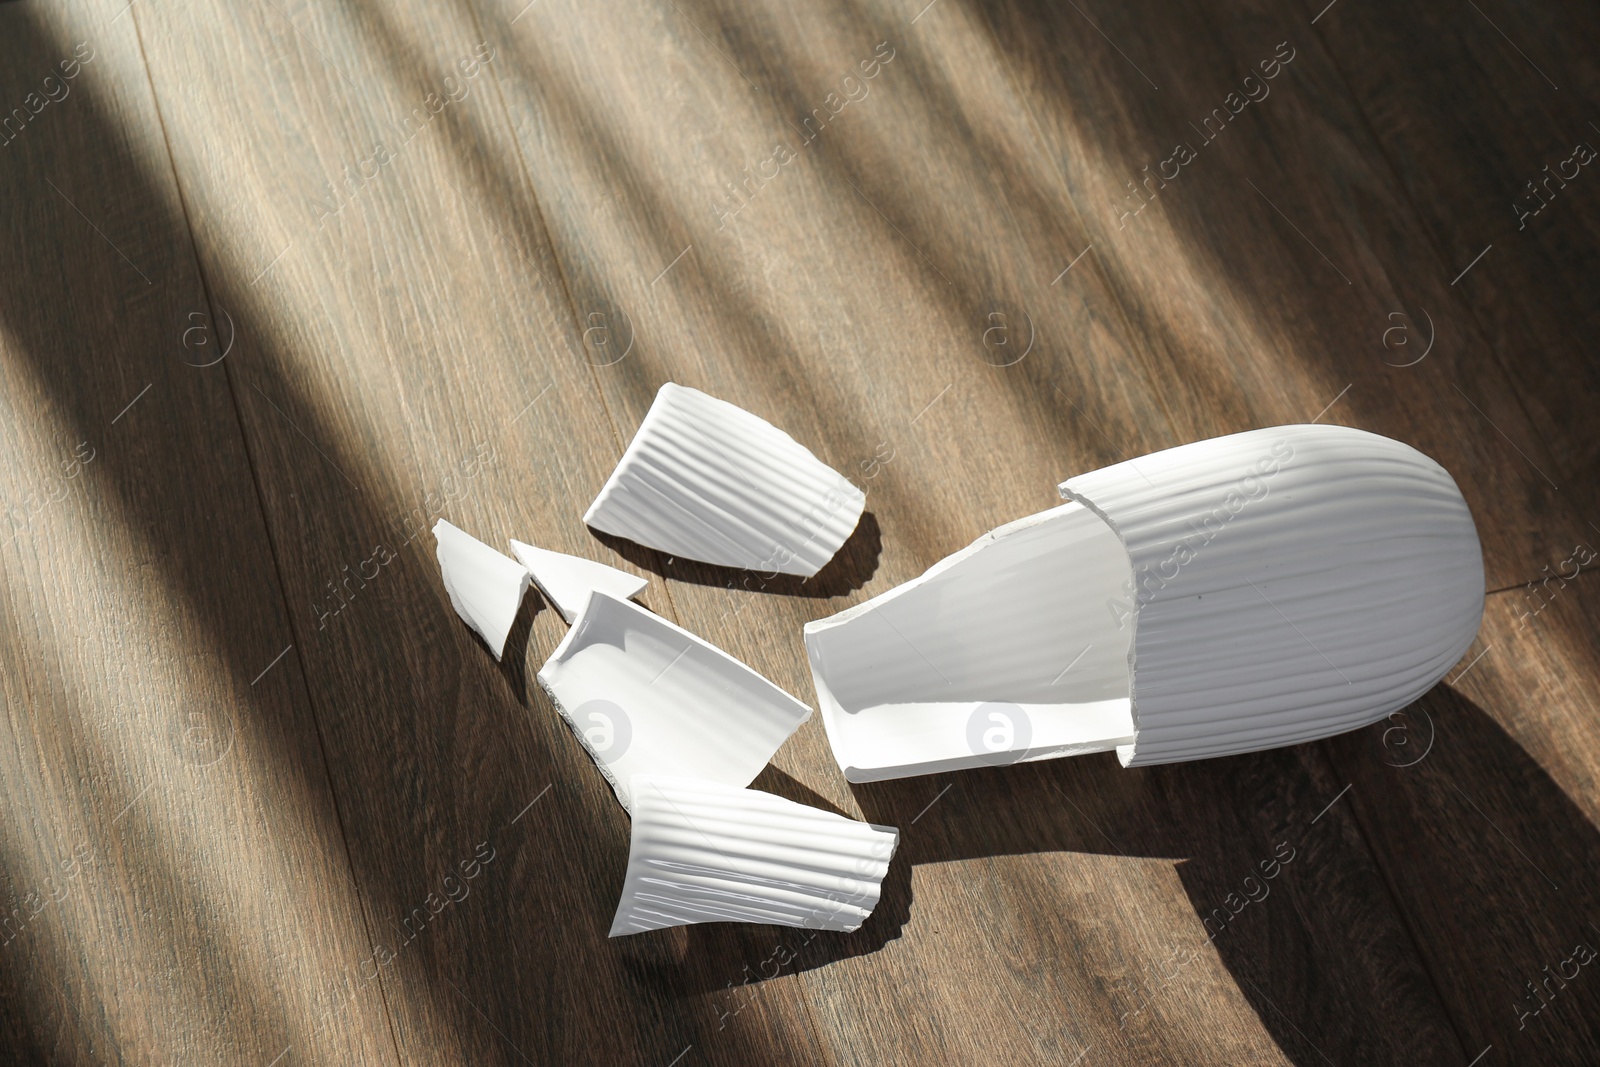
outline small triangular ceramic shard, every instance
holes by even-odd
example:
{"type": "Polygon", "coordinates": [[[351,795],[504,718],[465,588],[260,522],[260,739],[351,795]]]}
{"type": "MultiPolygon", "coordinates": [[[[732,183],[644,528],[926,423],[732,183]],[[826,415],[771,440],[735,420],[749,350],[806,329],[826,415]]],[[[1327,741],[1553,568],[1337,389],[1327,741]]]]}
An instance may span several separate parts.
{"type": "Polygon", "coordinates": [[[807,648],[828,738],[848,781],[857,782],[1114,749],[1125,766],[1209,758],[1302,743],[1371,724],[1410,703],[1438,682],[1474,643],[1484,607],[1484,574],[1479,540],[1470,511],[1449,472],[1409,445],[1353,428],[1312,424],[1260,429],[1176,447],[1071,478],[1059,487],[1068,504],[998,528],[910,582],[804,629],[807,648]]]}
{"type": "Polygon", "coordinates": [[[441,518],[433,529],[437,544],[437,554],[445,587],[456,612],[485,642],[498,660],[502,656],[505,642],[531,578],[525,567],[441,518]]]}
{"type": "Polygon", "coordinates": [[[628,869],[610,937],[702,922],[745,922],[849,932],[858,929],[875,908],[898,838],[898,829],[860,822],[767,793],[694,779],[638,775],[630,783],[635,800],[628,869]]]}
{"type": "Polygon", "coordinates": [[[597,590],[536,678],[592,758],[625,809],[633,810],[627,784],[634,774],[647,773],[699,778],[735,787],[746,786],[762,770],[786,739],[812,714],[810,708],[729,654],[640,606],[597,590]]]}
{"type": "Polygon", "coordinates": [[[588,559],[536,547],[513,539],[510,545],[516,557],[530,573],[534,581],[560,612],[569,624],[574,621],[587,602],[590,592],[599,590],[624,601],[636,595],[648,586],[648,580],[588,559]]]}
{"type": "Polygon", "coordinates": [[[831,559],[855,529],[865,506],[865,494],[784,432],[750,412],[699,391],[668,382],[660,391],[616,468],[583,518],[589,526],[680,557],[728,567],[805,576],[814,575],[831,559]]]}

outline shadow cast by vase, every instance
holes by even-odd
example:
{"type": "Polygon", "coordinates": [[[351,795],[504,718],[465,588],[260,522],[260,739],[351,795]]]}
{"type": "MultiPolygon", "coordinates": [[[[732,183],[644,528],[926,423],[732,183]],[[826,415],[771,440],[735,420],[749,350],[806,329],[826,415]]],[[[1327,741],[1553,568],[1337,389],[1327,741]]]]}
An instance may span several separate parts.
{"type": "MultiPolygon", "coordinates": [[[[527,688],[528,662],[527,651],[534,621],[546,602],[544,595],[536,586],[529,586],[507,635],[502,654],[498,659],[498,670],[521,706],[528,707],[527,688]]],[[[490,650],[475,631],[472,635],[487,654],[490,650]]]]}
{"type": "Polygon", "coordinates": [[[881,533],[876,517],[869,511],[863,513],[855,529],[829,562],[816,574],[809,577],[727,567],[669,556],[661,551],[643,546],[624,538],[590,529],[591,534],[600,542],[636,566],[661,578],[697,585],[807,598],[830,598],[844,596],[865,586],[877,569],[882,549],[881,533]]]}
{"type": "Polygon", "coordinates": [[[1600,832],[1592,820],[1498,722],[1461,694],[1441,684],[1395,719],[1327,742],[1337,768],[1355,785],[1350,796],[1429,974],[1462,1038],[1468,1060],[1492,1043],[1497,1063],[1600,1063],[1600,961],[1573,965],[1576,946],[1600,953],[1600,832]]]}
{"type": "Polygon", "coordinates": [[[1600,895],[1583,875],[1600,869],[1600,834],[1554,782],[1486,713],[1443,685],[1394,718],[1316,745],[1195,763],[1125,770],[1108,754],[853,786],[866,818],[903,829],[898,863],[914,866],[1041,852],[1071,852],[1171,859],[1198,919],[1187,938],[1142,961],[1130,960],[1119,993],[1119,1030],[1148,1025],[1202,954],[1215,953],[1280,1049],[1299,1065],[1360,1061],[1376,1054],[1409,1062],[1460,1063],[1487,1044],[1521,1050],[1530,1062],[1594,1062],[1600,1048],[1600,977],[1549,981],[1580,940],[1600,952],[1600,895]],[[1425,721],[1440,731],[1430,754],[1412,767],[1395,767],[1395,724],[1425,721]],[[1332,780],[1310,794],[1303,759],[1321,748],[1334,757],[1352,785],[1348,795],[1332,780]],[[1377,860],[1363,844],[1362,827],[1383,839],[1377,860]]]}

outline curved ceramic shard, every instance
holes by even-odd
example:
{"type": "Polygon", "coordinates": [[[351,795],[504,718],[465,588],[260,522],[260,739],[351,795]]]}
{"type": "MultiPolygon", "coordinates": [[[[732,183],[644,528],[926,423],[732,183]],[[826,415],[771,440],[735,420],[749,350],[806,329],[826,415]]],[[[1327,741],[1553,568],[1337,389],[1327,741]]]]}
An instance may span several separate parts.
{"type": "Polygon", "coordinates": [[[595,590],[579,618],[536,677],[583,744],[626,809],[633,811],[627,784],[634,774],[649,773],[701,778],[740,788],[755,778],[786,739],[811,715],[811,709],[741,662],[685,630],[628,601],[595,590]]]}
{"type": "Polygon", "coordinates": [[[864,508],[865,494],[785,433],[751,413],[699,391],[669,382],[662,386],[640,428],[583,519],[589,526],[680,557],[724,566],[806,576],[816,574],[840,548],[856,526],[864,508]]]}
{"type": "Polygon", "coordinates": [[[445,587],[456,612],[485,642],[498,660],[502,656],[505,642],[530,581],[527,568],[440,518],[433,529],[437,544],[437,554],[445,587]]]}
{"type": "Polygon", "coordinates": [[[648,580],[591,560],[540,548],[512,539],[510,543],[513,553],[531,575],[534,581],[570,624],[582,610],[591,591],[599,590],[624,601],[636,595],[648,585],[648,580]]]}
{"type": "Polygon", "coordinates": [[[875,907],[898,837],[897,829],[867,824],[763,792],[692,779],[639,775],[630,783],[635,800],[628,871],[610,935],[616,936],[699,922],[734,921],[842,931],[857,930],[875,907]]]}
{"type": "Polygon", "coordinates": [[[1438,464],[1405,444],[1346,427],[1307,425],[1264,429],[1181,446],[1071,479],[1060,487],[1068,505],[1002,527],[908,584],[806,629],[807,648],[829,737],[841,766],[853,781],[1115,748],[1128,766],[1229,755],[1317,739],[1374,722],[1417,698],[1443,676],[1475,639],[1483,607],[1484,579],[1477,533],[1457,486],[1438,464]]]}
{"type": "Polygon", "coordinates": [[[1367,725],[1408,704],[1439,681],[1476,638],[1484,603],[1484,576],[1479,539],[1469,510],[1449,472],[1415,448],[1365,431],[1336,426],[1300,425],[1262,429],[1186,445],[1070,479],[1061,486],[1062,495],[1094,509],[1121,538],[1132,570],[1129,585],[1104,610],[1134,636],[1130,662],[1136,738],[1117,752],[1127,766],[1219,756],[1299,743],[1367,725]]]}
{"type": "Polygon", "coordinates": [[[860,782],[1112,749],[1133,739],[1127,672],[1128,634],[1108,625],[1104,604],[1130,576],[1125,554],[1113,533],[1093,513],[1077,504],[1068,504],[998,528],[911,581],[837,615],[805,625],[805,640],[824,722],[835,756],[849,781],[860,782]]]}

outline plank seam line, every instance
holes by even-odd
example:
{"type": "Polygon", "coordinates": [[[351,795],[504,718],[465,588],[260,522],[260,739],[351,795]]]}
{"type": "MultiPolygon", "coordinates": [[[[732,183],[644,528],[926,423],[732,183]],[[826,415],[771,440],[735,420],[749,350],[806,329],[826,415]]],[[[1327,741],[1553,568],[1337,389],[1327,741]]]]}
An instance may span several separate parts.
{"type": "MultiPolygon", "coordinates": [[[[1165,420],[1165,429],[1170,432],[1184,425],[1168,400],[1167,391],[1153,387],[1156,380],[1151,372],[1158,369],[1169,371],[1179,362],[1166,340],[1151,337],[1148,330],[1136,329],[1135,320],[1125,299],[1120,274],[1111,269],[1115,264],[1115,255],[1102,253],[1103,261],[1109,265],[1103,272],[1106,278],[1104,293],[1110,310],[1114,310],[1128,349],[1142,354],[1145,360],[1138,368],[1143,384],[1152,386],[1149,391],[1165,420]],[[1159,368],[1153,365],[1157,360],[1163,365],[1159,368]]],[[[1051,170],[1064,205],[1069,213],[1068,224],[1093,247],[1094,233],[1072,194],[1064,169],[1057,167],[1051,170]]],[[[1047,154],[1050,142],[1041,120],[1032,107],[1023,107],[1023,116],[1037,143],[1047,154]]],[[[1014,98],[1023,101],[1031,100],[1031,94],[1021,82],[1010,64],[999,63],[1002,75],[1014,98]]],[[[998,37],[990,21],[985,19],[982,27],[997,55],[1005,55],[1005,45],[998,37]]]]}
{"type": "MultiPolygon", "coordinates": [[[[1392,910],[1406,936],[1413,957],[1428,981],[1441,1015],[1457,1038],[1458,1047],[1464,1057],[1466,1049],[1466,1032],[1442,993],[1429,957],[1424,954],[1411,915],[1402,907],[1389,867],[1380,851],[1372,846],[1373,837],[1363,816],[1360,795],[1357,794],[1348,812],[1377,872],[1392,910]]],[[[1323,758],[1329,767],[1336,772],[1340,769],[1331,749],[1326,745],[1321,745],[1323,758]]]]}
{"type": "MultiPolygon", "coordinates": [[[[500,81],[499,67],[490,71],[494,94],[503,127],[515,148],[517,162],[535,212],[540,233],[549,252],[560,285],[561,295],[569,313],[571,328],[581,336],[584,320],[576,307],[566,269],[555,243],[516,125],[512,120],[500,81]]],[[[615,449],[619,460],[625,448],[618,419],[612,410],[600,381],[597,367],[584,360],[597,396],[612,432],[615,449]]],[[[661,587],[671,608],[672,620],[681,625],[683,618],[672,593],[672,584],[675,580],[667,575],[662,551],[644,546],[649,549],[656,563],[661,580],[661,587]]],[[[468,6],[475,33],[481,41],[487,41],[477,3],[468,6]]]]}
{"type": "MultiPolygon", "coordinates": [[[[376,944],[365,892],[359,883],[343,812],[329,770],[329,759],[317,702],[312,696],[307,665],[299,649],[304,647],[290,608],[277,545],[268,516],[256,461],[245,429],[232,367],[223,367],[237,433],[249,473],[258,516],[279,590],[282,613],[294,639],[294,659],[300,668],[300,691],[309,711],[318,744],[322,775],[343,847],[349,884],[358,892],[357,909],[367,943],[376,944]]],[[[210,322],[217,322],[210,278],[206,273],[181,177],[143,39],[139,12],[131,11],[135,41],[145,73],[148,92],[162,136],[173,186],[189,241],[190,252],[210,322]]],[[[380,978],[379,991],[396,1067],[404,1067],[385,982],[380,978]]]]}
{"type": "MultiPolygon", "coordinates": [[[[1417,928],[1410,913],[1403,907],[1385,854],[1374,845],[1374,838],[1361,814],[1359,801],[1352,807],[1351,816],[1382,879],[1392,907],[1407,935],[1413,954],[1432,988],[1436,1001],[1455,1034],[1463,1057],[1467,1048],[1468,1028],[1447,999],[1432,960],[1422,950],[1417,928]]],[[[1313,27],[1313,36],[1343,86],[1372,146],[1394,185],[1396,192],[1412,210],[1424,238],[1433,251],[1436,262],[1447,271],[1448,261],[1430,226],[1425,221],[1416,201],[1372,123],[1365,106],[1357,95],[1324,30],[1313,27]]],[[[1509,374],[1497,348],[1488,339],[1472,305],[1468,303],[1471,325],[1479,340],[1488,350],[1496,366],[1509,378],[1509,374]]],[[[1524,402],[1514,383],[1509,383],[1525,420],[1532,424],[1524,402]]],[[[1384,278],[1393,287],[1388,271],[1383,269],[1384,278]]],[[[1325,749],[1329,763],[1335,763],[1332,754],[1325,749]]],[[[1457,299],[1465,301],[1464,294],[1457,293],[1457,299]]]]}
{"type": "MultiPolygon", "coordinates": [[[[1396,190],[1411,208],[1419,229],[1434,253],[1438,265],[1448,272],[1450,264],[1446,251],[1424,215],[1383,140],[1372,123],[1366,107],[1357,95],[1327,36],[1327,31],[1314,30],[1313,35],[1343,85],[1368,137],[1392,180],[1396,190]]],[[[1515,376],[1479,315],[1475,304],[1467,299],[1463,290],[1450,295],[1454,300],[1465,304],[1478,339],[1491,355],[1494,365],[1499,368],[1526,422],[1541,445],[1545,445],[1545,438],[1538,433],[1537,425],[1515,376]]],[[[1564,504],[1576,514],[1570,502],[1557,488],[1557,493],[1564,504]]],[[[1553,118],[1540,104],[1539,112],[1554,126],[1553,118]]],[[[1544,458],[1551,461],[1556,457],[1547,450],[1544,458]]],[[[1384,274],[1388,281],[1388,273],[1385,269],[1384,274]]]]}
{"type": "MultiPolygon", "coordinates": [[[[1519,590],[1547,580],[1547,577],[1535,576],[1529,580],[1487,591],[1485,595],[1490,596],[1498,595],[1519,590]]],[[[1568,583],[1575,582],[1585,574],[1593,574],[1593,567],[1587,570],[1580,568],[1576,574],[1570,577],[1566,577],[1558,574],[1551,576],[1568,583]]]]}

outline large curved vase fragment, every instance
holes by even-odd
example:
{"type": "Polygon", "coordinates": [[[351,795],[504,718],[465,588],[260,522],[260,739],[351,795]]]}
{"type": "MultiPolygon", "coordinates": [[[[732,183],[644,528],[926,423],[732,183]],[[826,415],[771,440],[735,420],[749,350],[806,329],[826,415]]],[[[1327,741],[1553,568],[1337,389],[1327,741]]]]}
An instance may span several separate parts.
{"type": "Polygon", "coordinates": [[[1263,429],[1181,446],[1070,479],[1060,489],[1068,504],[998,529],[913,581],[841,614],[806,626],[807,644],[829,738],[848,779],[859,781],[1114,748],[1127,766],[1220,756],[1298,743],[1361,727],[1405,706],[1437,682],[1474,642],[1485,598],[1481,550],[1470,513],[1449,473],[1417,449],[1346,426],[1297,425],[1263,429]]]}

